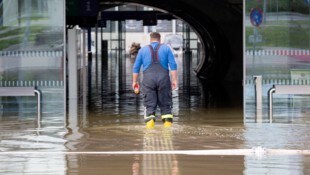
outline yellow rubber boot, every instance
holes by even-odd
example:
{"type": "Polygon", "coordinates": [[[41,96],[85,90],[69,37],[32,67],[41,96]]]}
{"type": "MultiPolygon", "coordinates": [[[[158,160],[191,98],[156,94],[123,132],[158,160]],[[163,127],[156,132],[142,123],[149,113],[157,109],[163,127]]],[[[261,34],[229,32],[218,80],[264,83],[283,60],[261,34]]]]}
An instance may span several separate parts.
{"type": "Polygon", "coordinates": [[[168,121],[165,121],[164,123],[164,127],[166,127],[167,128],[172,126],[172,122],[168,121]]]}
{"type": "Polygon", "coordinates": [[[161,117],[164,124],[164,128],[165,126],[167,128],[172,126],[173,119],[173,115],[171,114],[164,114],[166,115],[162,115],[161,117]]]}
{"type": "Polygon", "coordinates": [[[154,119],[149,120],[151,121],[146,122],[146,126],[149,130],[150,129],[154,128],[155,124],[155,123],[154,119]]]}

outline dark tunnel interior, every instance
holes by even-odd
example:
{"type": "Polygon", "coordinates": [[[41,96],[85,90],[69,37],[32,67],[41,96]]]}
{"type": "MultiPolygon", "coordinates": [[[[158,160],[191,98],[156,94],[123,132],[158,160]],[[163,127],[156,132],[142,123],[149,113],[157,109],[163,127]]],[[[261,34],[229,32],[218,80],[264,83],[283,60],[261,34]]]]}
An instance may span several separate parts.
{"type": "MultiPolygon", "coordinates": [[[[242,26],[243,20],[242,18],[243,4],[242,0],[213,0],[209,1],[199,0],[194,3],[190,1],[184,0],[165,1],[151,0],[144,1],[138,0],[130,0],[120,1],[111,0],[107,1],[98,1],[99,6],[93,8],[97,8],[98,12],[101,11],[101,18],[104,20],[124,20],[121,18],[129,18],[128,14],[121,14],[117,12],[109,14],[104,10],[117,6],[131,4],[153,7],[158,12],[150,15],[141,13],[135,14],[132,18],[147,20],[151,20],[161,18],[171,19],[176,18],[182,20],[190,26],[195,32],[199,38],[201,45],[199,56],[199,62],[193,71],[195,75],[199,80],[202,87],[201,94],[205,102],[206,106],[213,106],[217,108],[225,107],[242,108],[243,102],[243,89],[242,85],[243,73],[243,34],[242,26]]],[[[97,14],[94,16],[83,16],[83,14],[79,14],[79,17],[67,15],[67,25],[79,25],[83,27],[93,27],[97,22],[97,14]]]]}

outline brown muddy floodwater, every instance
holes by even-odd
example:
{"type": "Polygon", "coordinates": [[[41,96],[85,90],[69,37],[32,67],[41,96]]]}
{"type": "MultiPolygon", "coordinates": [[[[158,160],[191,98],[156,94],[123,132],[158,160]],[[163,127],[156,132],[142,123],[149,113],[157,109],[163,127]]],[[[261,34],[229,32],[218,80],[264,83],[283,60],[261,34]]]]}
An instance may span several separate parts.
{"type": "MultiPolygon", "coordinates": [[[[192,76],[189,87],[183,80],[184,76],[180,75],[180,87],[178,91],[173,92],[173,111],[175,115],[173,126],[169,128],[164,128],[160,120],[157,121],[154,129],[146,129],[143,122],[143,111],[142,98],[133,94],[130,89],[131,83],[129,69],[124,70],[124,77],[119,77],[117,71],[109,69],[105,72],[95,74],[92,78],[92,87],[87,99],[82,99],[75,103],[69,100],[68,114],[64,123],[64,115],[43,115],[41,128],[37,129],[33,119],[22,119],[16,116],[0,118],[0,174],[7,175],[35,174],[68,175],[82,174],[89,175],[207,175],[271,174],[280,175],[291,174],[289,175],[310,174],[310,128],[308,122],[274,123],[243,123],[243,110],[238,108],[226,108],[206,107],[202,100],[197,80],[192,76]]],[[[289,112],[283,110],[281,116],[289,112]]],[[[114,68],[110,64],[108,68],[114,68]]]]}
{"type": "Polygon", "coordinates": [[[71,128],[44,127],[40,130],[35,130],[32,122],[1,122],[0,163],[0,174],[121,174],[148,175],[157,174],[161,175],[214,174],[309,174],[310,159],[309,152],[302,153],[293,150],[309,150],[309,126],[299,124],[244,124],[240,123],[202,120],[194,122],[175,122],[172,128],[164,128],[159,121],[154,129],[146,129],[142,123],[129,123],[117,122],[111,119],[106,119],[107,123],[101,121],[96,124],[84,127],[78,126],[71,128]]]}

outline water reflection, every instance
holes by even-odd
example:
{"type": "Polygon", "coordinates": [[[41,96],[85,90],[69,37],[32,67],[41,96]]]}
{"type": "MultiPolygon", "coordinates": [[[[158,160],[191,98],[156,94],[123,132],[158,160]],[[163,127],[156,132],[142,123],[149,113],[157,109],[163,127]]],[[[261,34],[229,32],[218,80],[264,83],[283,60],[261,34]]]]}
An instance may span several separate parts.
{"type": "Polygon", "coordinates": [[[281,174],[285,175],[296,174],[308,174],[310,173],[309,164],[310,157],[308,156],[285,156],[281,155],[283,156],[267,156],[264,158],[259,160],[252,157],[245,157],[245,167],[244,174],[281,174]]]}
{"type": "Polygon", "coordinates": [[[159,119],[156,123],[154,130],[147,130],[144,125],[142,117],[143,109],[141,96],[134,95],[131,91],[129,68],[125,70],[126,82],[122,85],[123,89],[114,90],[118,83],[117,75],[112,65],[112,70],[106,70],[98,76],[103,75],[101,84],[93,83],[91,99],[78,101],[73,100],[69,101],[69,112],[65,128],[59,117],[44,117],[42,127],[38,135],[33,120],[25,120],[20,122],[13,118],[2,118],[0,124],[0,173],[11,174],[29,174],[33,173],[42,174],[133,174],[137,175],[160,174],[196,174],[257,174],[273,172],[270,174],[309,174],[309,155],[289,155],[285,154],[275,155],[265,153],[258,157],[254,154],[246,154],[241,151],[244,149],[249,150],[259,146],[270,149],[301,150],[309,150],[310,140],[309,135],[310,129],[306,123],[294,124],[243,124],[242,117],[242,111],[238,108],[206,108],[201,104],[200,97],[195,88],[191,88],[191,93],[185,94],[181,86],[179,90],[174,92],[174,110],[177,114],[172,128],[166,130],[159,119]],[[171,151],[214,150],[219,153],[215,155],[195,155],[172,152],[168,154],[154,153],[149,154],[143,153],[149,151],[171,151]],[[227,150],[236,149],[241,152],[237,155],[228,155],[220,152],[224,149],[227,150]],[[30,153],[5,153],[9,151],[21,151],[30,153]],[[12,162],[18,167],[12,166],[12,162]]]}
{"type": "MultiPolygon", "coordinates": [[[[225,123],[219,119],[211,121],[201,119],[197,122],[176,122],[173,127],[167,130],[160,123],[156,123],[155,129],[149,131],[141,124],[110,122],[114,118],[109,118],[103,122],[85,127],[69,125],[75,132],[64,133],[62,128],[54,128],[44,127],[38,136],[30,124],[28,128],[18,127],[27,123],[6,123],[7,127],[1,127],[0,156],[0,172],[7,174],[27,173],[50,174],[167,174],[258,174],[264,173],[279,174],[309,174],[309,155],[281,153],[281,149],[290,150],[309,150],[309,127],[305,124],[292,125],[284,124],[246,124],[231,122],[225,123]],[[167,151],[176,151],[183,150],[218,150],[218,155],[199,155],[173,154],[143,154],[143,151],[167,151]],[[261,157],[253,154],[242,153],[241,149],[249,149],[260,146],[270,149],[277,149],[281,154],[264,153],[261,157]],[[229,155],[219,152],[223,149],[227,150],[234,149],[239,149],[239,155],[229,155]],[[121,152],[129,151],[133,154],[121,154],[107,153],[112,151],[121,152]],[[22,151],[30,153],[14,153],[10,152],[6,154],[2,151],[22,151]]],[[[219,114],[209,113],[211,118],[219,114]]]]}
{"type": "Polygon", "coordinates": [[[64,137],[67,141],[65,145],[69,150],[75,150],[76,148],[76,144],[80,142],[77,142],[84,137],[84,134],[81,132],[80,131],[80,122],[78,112],[78,100],[76,99],[70,99],[68,100],[69,106],[69,111],[68,115],[67,124],[66,129],[67,127],[67,132],[65,136],[64,137]]]}
{"type": "MultiPolygon", "coordinates": [[[[176,155],[172,154],[144,154],[142,158],[142,170],[143,174],[148,174],[152,175],[156,174],[169,175],[178,175],[179,173],[178,161],[177,160],[176,155]]],[[[146,151],[155,151],[174,150],[173,146],[172,135],[172,129],[162,128],[161,129],[151,130],[146,130],[144,135],[143,146],[143,150],[146,151]]]]}
{"type": "Polygon", "coordinates": [[[46,156],[44,153],[40,154],[21,154],[15,153],[17,154],[5,155],[0,155],[0,174],[12,175],[17,174],[51,174],[64,175],[66,174],[67,164],[66,159],[65,161],[65,156],[60,154],[58,155],[50,155],[46,156]]]}

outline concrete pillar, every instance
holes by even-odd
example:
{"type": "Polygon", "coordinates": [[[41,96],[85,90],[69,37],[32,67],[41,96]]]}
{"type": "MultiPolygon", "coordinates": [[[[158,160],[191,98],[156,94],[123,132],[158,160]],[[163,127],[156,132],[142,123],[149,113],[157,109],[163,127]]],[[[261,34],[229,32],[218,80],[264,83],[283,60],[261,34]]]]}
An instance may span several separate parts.
{"type": "Polygon", "coordinates": [[[68,79],[69,99],[77,99],[78,91],[78,87],[77,89],[78,83],[77,85],[78,80],[77,75],[77,29],[75,28],[71,29],[68,29],[68,75],[69,75],[68,79]]]}

